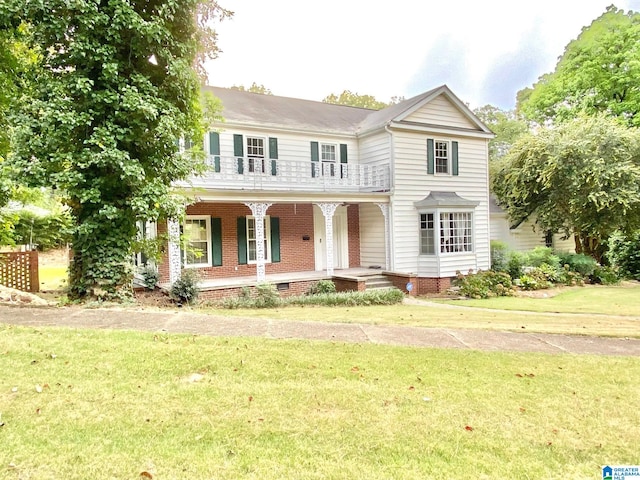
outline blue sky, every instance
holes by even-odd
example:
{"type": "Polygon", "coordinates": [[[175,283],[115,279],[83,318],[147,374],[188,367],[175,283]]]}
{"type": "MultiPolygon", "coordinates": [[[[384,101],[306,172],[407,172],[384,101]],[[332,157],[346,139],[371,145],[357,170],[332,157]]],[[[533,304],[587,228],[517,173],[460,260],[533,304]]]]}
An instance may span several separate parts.
{"type": "Polygon", "coordinates": [[[234,18],[218,24],[219,44],[223,51],[218,58],[207,65],[210,85],[222,86],[262,84],[278,95],[316,100],[344,90],[375,96],[378,100],[387,101],[394,96],[410,97],[446,83],[459,97],[473,108],[489,104],[505,109],[514,108],[517,91],[533,84],[539,76],[553,70],[566,45],[612,4],[624,10],[640,11],[640,0],[539,0],[535,1],[499,0],[451,0],[444,2],[409,0],[382,1],[378,0],[219,0],[223,6],[235,12],[234,18]]]}

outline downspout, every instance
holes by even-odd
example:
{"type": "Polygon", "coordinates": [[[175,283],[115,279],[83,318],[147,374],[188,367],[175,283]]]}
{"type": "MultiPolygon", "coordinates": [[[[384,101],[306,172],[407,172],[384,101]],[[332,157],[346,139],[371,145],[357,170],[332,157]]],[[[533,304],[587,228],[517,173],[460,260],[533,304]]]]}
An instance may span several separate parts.
{"type": "Polygon", "coordinates": [[[394,242],[393,227],[394,223],[393,218],[393,203],[392,198],[395,191],[395,157],[393,133],[389,128],[389,124],[386,124],[384,128],[389,135],[389,188],[390,196],[388,220],[389,224],[389,237],[387,240],[390,253],[389,258],[390,259],[389,270],[393,272],[395,269],[394,242]]]}

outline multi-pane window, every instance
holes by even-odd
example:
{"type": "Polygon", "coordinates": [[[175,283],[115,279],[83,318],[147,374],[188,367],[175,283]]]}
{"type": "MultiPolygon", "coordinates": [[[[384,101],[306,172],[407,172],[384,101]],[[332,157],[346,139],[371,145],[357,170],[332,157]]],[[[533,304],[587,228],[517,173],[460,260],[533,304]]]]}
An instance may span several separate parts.
{"type": "Polygon", "coordinates": [[[421,254],[435,254],[435,240],[434,213],[420,214],[420,250],[421,254]]]}
{"type": "Polygon", "coordinates": [[[435,171],[437,173],[445,173],[445,174],[449,172],[449,142],[436,140],[434,143],[434,149],[435,171]]]}
{"type": "Polygon", "coordinates": [[[249,172],[265,173],[265,142],[264,138],[254,137],[246,137],[246,141],[249,172]]]}
{"type": "Polygon", "coordinates": [[[336,152],[336,144],[321,144],[321,150],[322,172],[324,176],[335,176],[335,167],[337,155],[336,152]]]}
{"type": "Polygon", "coordinates": [[[191,217],[187,217],[184,224],[183,232],[187,242],[185,250],[183,252],[183,258],[185,266],[211,266],[211,261],[209,252],[211,251],[210,244],[211,239],[210,228],[210,218],[207,216],[195,216],[191,217]]]}
{"type": "Polygon", "coordinates": [[[473,251],[472,227],[472,212],[449,212],[447,213],[440,213],[440,252],[469,252],[473,251]]]}
{"type": "MultiPolygon", "coordinates": [[[[247,243],[248,263],[254,263],[257,261],[257,239],[255,218],[252,216],[247,216],[246,220],[247,222],[247,243]]],[[[267,215],[264,219],[264,258],[266,262],[271,262],[270,236],[270,217],[267,215]]]]}

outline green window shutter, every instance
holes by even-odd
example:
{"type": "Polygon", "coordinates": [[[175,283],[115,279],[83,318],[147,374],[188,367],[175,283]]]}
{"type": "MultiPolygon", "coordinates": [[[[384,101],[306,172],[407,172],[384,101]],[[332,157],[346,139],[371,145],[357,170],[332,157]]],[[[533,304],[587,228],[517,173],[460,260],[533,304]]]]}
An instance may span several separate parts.
{"type": "Polygon", "coordinates": [[[211,254],[212,258],[212,266],[222,266],[222,225],[221,218],[217,218],[211,217],[211,231],[212,241],[211,245],[212,250],[211,254]]]}
{"type": "Polygon", "coordinates": [[[341,167],[340,165],[341,175],[340,173],[341,178],[342,178],[346,177],[347,171],[347,167],[341,165],[346,165],[348,162],[348,153],[347,144],[340,144],[340,161],[341,167]]]}
{"type": "Polygon", "coordinates": [[[278,143],[277,138],[273,137],[269,137],[268,141],[269,143],[269,157],[271,160],[271,174],[276,176],[277,172],[277,164],[276,160],[278,159],[278,143]]]}
{"type": "Polygon", "coordinates": [[[238,258],[238,264],[248,264],[247,247],[247,238],[246,221],[246,217],[242,216],[243,217],[237,217],[237,236],[238,258]]]}
{"type": "Polygon", "coordinates": [[[243,164],[243,159],[244,155],[243,150],[244,144],[243,135],[239,134],[234,134],[233,139],[234,137],[234,155],[237,159],[238,174],[243,174],[244,167],[243,164]]]}
{"type": "Polygon", "coordinates": [[[316,176],[315,166],[313,162],[319,162],[319,146],[318,142],[316,142],[312,141],[310,145],[311,147],[311,159],[312,163],[311,166],[311,170],[312,178],[316,176]]]}
{"type": "Polygon", "coordinates": [[[452,141],[452,174],[456,176],[459,174],[458,150],[458,142],[456,141],[452,141]]]}
{"type": "Polygon", "coordinates": [[[278,217],[270,217],[270,231],[271,253],[271,261],[276,263],[281,261],[280,246],[280,225],[278,217]]]}
{"type": "Polygon", "coordinates": [[[220,140],[218,132],[209,132],[209,151],[210,155],[214,156],[214,171],[218,173],[220,172],[220,140]]]}
{"type": "Polygon", "coordinates": [[[427,139],[427,173],[430,174],[434,174],[435,170],[434,163],[435,152],[434,151],[434,140],[432,139],[427,139]]]}

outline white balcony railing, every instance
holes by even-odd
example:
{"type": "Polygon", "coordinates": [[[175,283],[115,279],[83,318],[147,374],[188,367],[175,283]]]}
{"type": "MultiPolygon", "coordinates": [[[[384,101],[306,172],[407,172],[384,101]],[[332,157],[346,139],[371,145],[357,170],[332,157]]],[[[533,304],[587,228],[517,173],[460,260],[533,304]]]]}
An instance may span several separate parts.
{"type": "Polygon", "coordinates": [[[209,170],[202,176],[192,178],[190,183],[195,187],[217,189],[235,189],[275,191],[302,191],[325,192],[337,191],[346,192],[385,192],[390,190],[390,174],[389,165],[348,164],[305,161],[277,160],[236,157],[208,156],[206,162],[209,170]]]}

